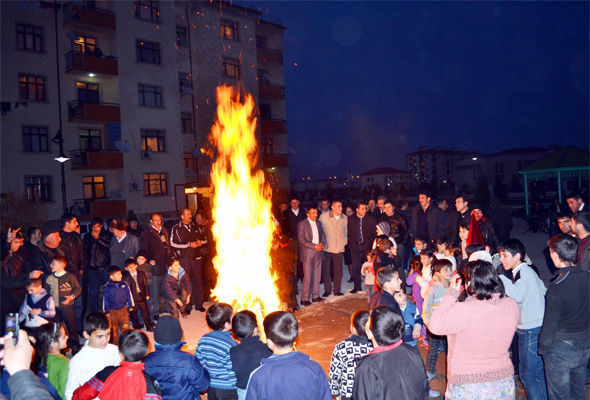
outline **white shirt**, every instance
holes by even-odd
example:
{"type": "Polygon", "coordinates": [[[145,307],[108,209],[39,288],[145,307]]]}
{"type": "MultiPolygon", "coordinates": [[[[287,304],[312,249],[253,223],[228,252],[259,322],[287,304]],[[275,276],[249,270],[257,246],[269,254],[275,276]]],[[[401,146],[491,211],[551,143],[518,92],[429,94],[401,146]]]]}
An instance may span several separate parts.
{"type": "Polygon", "coordinates": [[[336,219],[338,221],[342,214],[338,214],[340,215],[334,215],[334,216],[336,219]]]}
{"type": "Polygon", "coordinates": [[[123,236],[120,238],[116,237],[118,238],[116,238],[119,244],[120,243],[126,238],[126,231],[123,236]]]}
{"type": "Polygon", "coordinates": [[[311,219],[307,218],[311,226],[312,232],[312,243],[315,244],[319,244],[319,232],[318,230],[316,221],[312,221],[311,219]]]}
{"type": "Polygon", "coordinates": [[[65,396],[66,400],[71,400],[74,392],[77,388],[83,385],[97,373],[108,366],[117,366],[121,362],[118,347],[112,344],[108,344],[106,348],[102,349],[91,347],[86,345],[70,360],[68,372],[68,377],[65,390],[65,396]]]}
{"type": "Polygon", "coordinates": [[[294,210],[296,209],[291,209],[291,211],[292,211],[294,215],[298,216],[299,212],[300,209],[298,208],[299,209],[294,210]]]}
{"type": "Polygon", "coordinates": [[[523,265],[526,265],[526,263],[522,263],[520,264],[512,270],[512,274],[514,278],[516,275],[523,265]]]}

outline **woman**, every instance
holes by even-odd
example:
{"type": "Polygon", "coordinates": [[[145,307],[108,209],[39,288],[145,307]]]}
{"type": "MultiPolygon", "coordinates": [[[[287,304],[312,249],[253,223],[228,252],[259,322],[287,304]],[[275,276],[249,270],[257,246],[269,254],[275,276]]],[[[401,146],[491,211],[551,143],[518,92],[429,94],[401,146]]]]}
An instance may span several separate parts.
{"type": "Polygon", "coordinates": [[[467,280],[466,291],[468,295],[464,302],[456,302],[460,292],[461,280],[457,275],[452,279],[449,289],[438,307],[432,314],[429,329],[437,335],[447,335],[449,348],[447,369],[448,383],[445,398],[453,400],[466,399],[489,399],[502,400],[515,398],[514,370],[508,352],[519,317],[519,310],[515,301],[505,296],[504,287],[491,263],[484,261],[475,261],[467,264],[467,280]]]}

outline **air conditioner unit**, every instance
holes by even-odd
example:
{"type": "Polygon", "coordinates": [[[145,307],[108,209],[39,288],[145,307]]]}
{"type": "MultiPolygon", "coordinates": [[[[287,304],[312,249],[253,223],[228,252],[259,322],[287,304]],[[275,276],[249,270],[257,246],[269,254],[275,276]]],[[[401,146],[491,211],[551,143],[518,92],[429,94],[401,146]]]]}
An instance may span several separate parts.
{"type": "Polygon", "coordinates": [[[148,150],[144,151],[142,151],[142,159],[143,159],[147,160],[152,159],[152,152],[148,150]]]}
{"type": "Polygon", "coordinates": [[[138,183],[134,182],[133,182],[129,184],[129,190],[132,191],[139,191],[141,190],[138,183]]]}

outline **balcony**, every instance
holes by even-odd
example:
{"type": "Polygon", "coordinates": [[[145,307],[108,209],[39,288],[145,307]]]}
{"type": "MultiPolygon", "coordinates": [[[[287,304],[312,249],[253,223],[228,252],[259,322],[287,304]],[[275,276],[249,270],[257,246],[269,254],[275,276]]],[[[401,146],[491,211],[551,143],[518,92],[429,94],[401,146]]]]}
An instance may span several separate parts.
{"type": "Polygon", "coordinates": [[[121,122],[119,104],[115,103],[88,103],[76,101],[70,101],[68,105],[69,121],[107,122],[121,122]]]}
{"type": "Polygon", "coordinates": [[[84,6],[80,4],[68,3],[64,6],[63,13],[63,24],[68,26],[84,28],[91,27],[112,31],[116,30],[116,17],[114,12],[108,10],[84,6]]]}
{"type": "Polygon", "coordinates": [[[117,58],[112,56],[98,57],[91,54],[74,51],[71,51],[65,54],[66,62],[66,72],[73,72],[88,73],[112,75],[118,75],[118,63],[117,58]]]}
{"type": "Polygon", "coordinates": [[[262,135],[266,135],[287,134],[287,128],[285,120],[269,120],[261,119],[261,129],[262,135]]]}
{"type": "Polygon", "coordinates": [[[277,100],[284,99],[285,95],[284,86],[278,85],[274,85],[269,83],[263,82],[259,82],[259,96],[262,98],[273,99],[277,100]]]}
{"type": "Polygon", "coordinates": [[[72,170],[95,169],[122,169],[124,166],[122,153],[118,151],[105,150],[99,151],[90,151],[78,149],[70,152],[72,170]]]}
{"type": "Polygon", "coordinates": [[[77,215],[81,217],[98,218],[105,218],[123,216],[127,215],[126,200],[117,200],[110,198],[102,198],[100,199],[73,199],[73,205],[70,209],[77,215]]]}
{"type": "Polygon", "coordinates": [[[289,166],[288,159],[288,154],[267,154],[262,156],[262,160],[263,164],[263,168],[285,168],[289,166]]]}
{"type": "Polygon", "coordinates": [[[257,48],[257,57],[259,64],[283,65],[283,54],[281,50],[277,50],[264,48],[257,48]]]}

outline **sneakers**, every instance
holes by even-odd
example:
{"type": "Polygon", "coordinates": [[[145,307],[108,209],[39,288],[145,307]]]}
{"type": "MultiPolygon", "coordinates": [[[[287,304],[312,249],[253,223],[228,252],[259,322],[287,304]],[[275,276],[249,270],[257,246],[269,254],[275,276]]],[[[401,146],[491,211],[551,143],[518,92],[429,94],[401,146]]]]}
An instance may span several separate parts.
{"type": "Polygon", "coordinates": [[[431,389],[429,389],[429,398],[436,398],[440,396],[440,393],[438,391],[431,389]]]}

